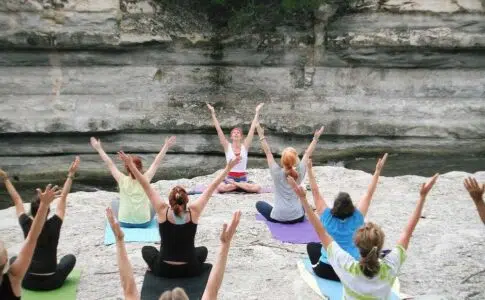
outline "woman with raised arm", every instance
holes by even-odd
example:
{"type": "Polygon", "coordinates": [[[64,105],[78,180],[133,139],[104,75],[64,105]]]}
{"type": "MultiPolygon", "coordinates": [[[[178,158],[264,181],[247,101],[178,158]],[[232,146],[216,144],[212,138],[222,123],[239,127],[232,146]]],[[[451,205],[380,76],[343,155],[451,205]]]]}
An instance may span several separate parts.
{"type": "Polygon", "coordinates": [[[298,154],[294,148],[288,147],[283,150],[281,157],[281,168],[274,160],[273,155],[268,144],[262,128],[258,122],[257,130],[262,147],[266,155],[274,185],[274,207],[268,203],[263,201],[256,202],[256,210],[269,221],[274,222],[288,224],[292,224],[304,221],[304,211],[296,195],[287,181],[287,177],[290,176],[300,184],[303,181],[306,170],[306,162],[312,154],[315,148],[319,138],[324,129],[323,125],[319,130],[315,131],[313,139],[309,145],[301,161],[299,161],[298,154]]]}
{"type": "Polygon", "coordinates": [[[57,187],[56,185],[53,189],[49,183],[44,192],[37,188],[37,196],[40,200],[37,213],[32,223],[31,229],[28,234],[24,242],[16,259],[12,261],[6,273],[4,275],[5,268],[8,262],[8,254],[5,246],[1,240],[0,243],[0,299],[5,300],[16,300],[21,299],[21,295],[22,291],[21,286],[25,275],[31,263],[39,236],[41,233],[48,214],[50,204],[56,196],[57,187]]]}
{"type": "MultiPolygon", "coordinates": [[[[39,238],[31,264],[22,284],[23,287],[30,290],[52,290],[61,287],[68,276],[75,266],[76,260],[75,256],[71,254],[65,255],[57,264],[57,248],[61,229],[65,215],[67,197],[70,191],[73,179],[80,162],[78,155],[68,169],[68,174],[56,207],[56,213],[46,221],[39,238]]],[[[23,203],[21,198],[5,172],[0,169],[0,174],[3,178],[8,191],[15,205],[17,216],[25,238],[27,238],[33,225],[33,219],[38,213],[41,202],[41,199],[37,196],[32,199],[30,212],[31,217],[25,213],[23,203]]]]}
{"type": "MultiPolygon", "coordinates": [[[[364,219],[367,213],[371,200],[376,189],[380,174],[389,154],[385,153],[383,157],[378,160],[372,180],[366,192],[362,197],[357,208],[355,208],[349,194],[344,192],[339,193],[334,202],[333,208],[329,208],[319,190],[313,170],[311,159],[307,163],[307,169],[311,188],[316,208],[315,213],[329,234],[342,249],[350,254],[354,259],[359,260],[360,256],[359,252],[353,241],[353,238],[356,232],[364,223],[364,219]]],[[[328,261],[327,253],[321,243],[316,243],[312,242],[307,245],[307,252],[313,267],[314,273],[318,276],[330,280],[341,281],[328,261]]]]}
{"type": "MultiPolygon", "coordinates": [[[[221,244],[219,254],[216,263],[212,269],[203,295],[201,300],[213,300],[217,299],[218,292],[222,283],[231,241],[235,233],[241,217],[241,212],[237,211],[233,215],[231,223],[228,226],[224,223],[220,238],[221,244]]],[[[124,234],[119,225],[110,208],[107,208],[106,213],[107,218],[116,238],[117,258],[121,282],[124,294],[125,300],[139,300],[140,296],[134,279],[132,267],[127,254],[124,242],[124,234]]],[[[165,291],[159,298],[161,300],[188,300],[188,297],[184,290],[179,287],[169,291],[165,291]]]]}
{"type": "Polygon", "coordinates": [[[247,136],[242,142],[243,133],[241,128],[232,128],[230,135],[233,143],[229,143],[224,134],[217,119],[215,112],[214,107],[207,103],[207,107],[209,108],[220,142],[223,147],[225,153],[226,161],[227,162],[237,157],[240,157],[240,162],[231,169],[224,181],[218,187],[217,191],[221,193],[234,191],[239,189],[251,193],[257,193],[261,190],[261,186],[247,179],[247,170],[248,152],[253,139],[255,127],[258,122],[259,112],[264,104],[260,103],[256,108],[256,112],[247,136]]]}
{"type": "Polygon", "coordinates": [[[465,178],[464,185],[465,187],[469,193],[471,198],[473,201],[477,209],[479,216],[484,224],[485,224],[485,203],[483,197],[485,190],[485,184],[479,184],[475,178],[470,177],[466,179],[465,178]]]}
{"type": "Polygon", "coordinates": [[[141,174],[134,164],[132,157],[120,152],[120,156],[139,182],[145,191],[157,215],[159,226],[160,236],[163,237],[163,245],[161,245],[159,252],[154,246],[146,246],[142,248],[142,255],[149,268],[155,276],[168,277],[189,277],[196,276],[202,273],[207,266],[204,263],[207,257],[208,251],[206,247],[195,247],[194,242],[199,219],[204,209],[213,193],[232,168],[239,162],[239,158],[230,160],[223,171],[217,176],[199,198],[192,203],[188,203],[189,201],[186,190],[180,186],[176,186],[169,192],[169,204],[163,201],[159,193],[153,189],[146,177],[141,174]]]}
{"type": "MultiPolygon", "coordinates": [[[[115,164],[102,148],[100,140],[92,137],[90,141],[92,146],[98,153],[107,166],[118,185],[120,199],[112,202],[112,208],[122,227],[131,228],[143,228],[149,226],[154,216],[154,211],[151,206],[149,200],[140,184],[125,163],[125,168],[128,174],[126,175],[119,171],[115,164]]],[[[164,145],[147,171],[143,174],[150,183],[169,148],[175,144],[176,140],[175,136],[165,139],[164,145]]],[[[133,161],[138,171],[143,172],[143,167],[141,159],[137,156],[133,156],[133,161]]]]}
{"type": "Polygon", "coordinates": [[[435,174],[429,181],[421,186],[420,197],[416,207],[398,241],[396,247],[381,259],[379,254],[383,248],[385,235],[381,228],[376,224],[369,222],[360,227],[355,235],[354,240],[361,257],[358,261],[349,253],[341,248],[327,232],[307,201],[305,190],[296,183],[292,178],[287,178],[298,195],[309,219],[327,252],[329,262],[340,279],[344,288],[343,298],[348,299],[389,299],[394,282],[406,257],[406,251],[413,232],[421,216],[426,197],[438,178],[439,174],[435,174]]]}

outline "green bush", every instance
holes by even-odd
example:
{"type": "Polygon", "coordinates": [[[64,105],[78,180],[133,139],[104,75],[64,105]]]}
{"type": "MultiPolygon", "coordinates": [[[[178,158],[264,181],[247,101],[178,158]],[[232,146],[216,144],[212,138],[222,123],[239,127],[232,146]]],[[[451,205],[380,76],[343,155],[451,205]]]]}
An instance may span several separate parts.
{"type": "Polygon", "coordinates": [[[213,24],[220,28],[227,28],[232,31],[239,31],[252,26],[257,26],[259,30],[273,29],[275,24],[288,23],[295,24],[302,23],[301,21],[312,17],[313,11],[318,8],[321,4],[329,3],[338,4],[342,11],[347,8],[350,2],[355,0],[200,0],[196,1],[190,0],[157,0],[160,2],[169,5],[174,5],[181,6],[199,11],[205,11],[213,24]]]}

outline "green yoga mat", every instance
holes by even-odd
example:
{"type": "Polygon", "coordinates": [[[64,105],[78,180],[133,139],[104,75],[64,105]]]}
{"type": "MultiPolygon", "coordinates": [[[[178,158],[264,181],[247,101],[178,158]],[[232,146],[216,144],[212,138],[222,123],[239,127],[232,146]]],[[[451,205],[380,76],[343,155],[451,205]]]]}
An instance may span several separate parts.
{"type": "Polygon", "coordinates": [[[81,271],[78,269],[74,269],[69,275],[65,282],[59,289],[48,291],[34,291],[22,289],[22,293],[21,300],[26,300],[76,300],[77,289],[80,279],[81,271]]]}

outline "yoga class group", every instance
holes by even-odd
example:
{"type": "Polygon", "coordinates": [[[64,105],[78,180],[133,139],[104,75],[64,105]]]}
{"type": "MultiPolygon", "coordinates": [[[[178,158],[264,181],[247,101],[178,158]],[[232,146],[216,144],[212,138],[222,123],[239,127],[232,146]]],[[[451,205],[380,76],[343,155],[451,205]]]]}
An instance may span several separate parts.
{"type": "MultiPolygon", "coordinates": [[[[254,178],[248,178],[247,170],[248,152],[256,131],[266,157],[272,180],[273,204],[258,200],[255,209],[270,224],[293,226],[306,222],[312,225],[309,230],[315,232],[319,242],[309,242],[307,248],[311,276],[338,284],[343,299],[392,299],[396,296],[393,287],[403,264],[412,234],[421,216],[427,196],[440,175],[435,174],[416,191],[417,203],[394,248],[383,250],[385,234],[380,226],[365,219],[382,170],[388,157],[387,153],[378,159],[374,174],[366,192],[356,205],[347,192],[340,192],[329,207],[319,190],[310,159],[325,128],[316,129],[312,140],[301,158],[293,147],[287,147],[282,151],[279,164],[275,159],[258,119],[263,104],[258,105],[248,133],[245,137],[241,128],[232,129],[229,141],[221,129],[213,106],[207,104],[226,158],[226,166],[200,193],[197,199],[189,202],[189,192],[182,186],[172,187],[166,202],[150,183],[166,153],[177,142],[174,136],[168,138],[150,167],[145,172],[140,157],[118,152],[118,156],[124,163],[126,174],[119,170],[103,149],[100,140],[92,137],[90,142],[110,171],[119,188],[119,197],[106,208],[106,217],[116,246],[118,267],[125,299],[206,299],[216,299],[222,283],[231,242],[241,218],[241,211],[235,211],[229,224],[223,224],[220,236],[220,248],[214,265],[206,263],[208,248],[196,247],[194,242],[200,218],[213,193],[260,193],[264,190],[254,178]],[[145,281],[150,278],[156,283],[147,287],[147,296],[139,292],[135,282],[133,270],[125,248],[125,236],[129,229],[144,230],[151,226],[156,226],[161,241],[159,250],[153,246],[142,246],[141,253],[147,267],[145,281]],[[199,291],[191,291],[191,286],[182,284],[161,290],[149,292],[159,282],[162,287],[164,281],[188,282],[195,278],[205,278],[199,291]],[[309,204],[302,182],[307,174],[315,206],[309,204]]],[[[0,300],[20,299],[26,291],[52,291],[63,289],[76,264],[76,257],[70,253],[57,261],[57,247],[66,209],[66,201],[81,158],[77,157],[68,169],[67,178],[62,189],[48,184],[44,190],[37,189],[37,194],[31,202],[30,212],[26,213],[22,200],[6,172],[0,169],[0,176],[15,205],[16,213],[25,239],[17,255],[9,258],[6,244],[0,240],[0,300]],[[50,205],[57,198],[55,213],[49,219],[50,205]]],[[[464,185],[477,208],[479,216],[485,224],[484,186],[471,177],[464,179],[464,185]]]]}

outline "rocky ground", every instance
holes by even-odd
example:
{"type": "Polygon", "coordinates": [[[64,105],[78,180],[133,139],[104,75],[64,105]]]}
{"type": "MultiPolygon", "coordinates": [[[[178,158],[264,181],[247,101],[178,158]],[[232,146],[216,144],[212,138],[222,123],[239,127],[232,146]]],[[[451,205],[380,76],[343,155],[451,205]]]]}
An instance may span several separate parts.
{"type": "MultiPolygon", "coordinates": [[[[483,288],[485,281],[485,227],[480,222],[474,207],[461,183],[468,174],[460,172],[451,172],[441,176],[429,197],[425,209],[425,216],[418,225],[408,252],[408,258],[400,274],[401,292],[412,295],[443,295],[445,299],[483,299],[485,295],[483,288]]],[[[259,200],[272,200],[272,194],[255,195],[214,195],[200,221],[196,244],[209,247],[208,262],[214,262],[219,243],[218,236],[222,223],[230,219],[232,210],[241,209],[243,215],[237,235],[233,243],[219,299],[319,299],[300,278],[295,264],[298,259],[305,257],[305,245],[286,244],[273,240],[270,233],[264,224],[255,221],[254,203],[259,200]]],[[[87,300],[102,299],[120,299],[122,295],[118,278],[114,246],[103,246],[104,224],[104,209],[117,194],[108,192],[79,192],[69,195],[68,210],[59,245],[59,255],[74,253],[78,259],[78,267],[83,270],[77,298],[87,300]]],[[[367,218],[382,225],[386,233],[386,247],[393,246],[413,209],[418,196],[419,185],[426,178],[415,176],[381,177],[367,218]]],[[[320,187],[329,202],[340,191],[348,191],[356,203],[365,191],[371,177],[368,173],[336,167],[316,167],[320,187]]],[[[16,254],[23,239],[13,208],[0,211],[0,223],[1,237],[7,244],[10,255],[16,254]]],[[[141,256],[141,244],[127,244],[128,253],[134,268],[137,285],[141,289],[145,265],[141,256]]],[[[209,182],[215,175],[211,175],[190,180],[160,181],[154,185],[166,196],[170,188],[177,183],[189,187],[202,182],[209,182]]],[[[265,169],[250,170],[250,177],[263,184],[270,184],[269,172],[265,169]]],[[[481,181],[485,181],[485,172],[479,172],[475,174],[481,181]]]]}

